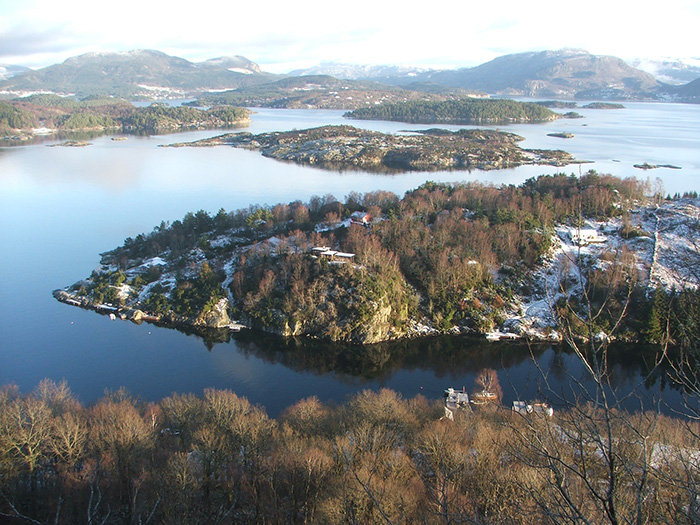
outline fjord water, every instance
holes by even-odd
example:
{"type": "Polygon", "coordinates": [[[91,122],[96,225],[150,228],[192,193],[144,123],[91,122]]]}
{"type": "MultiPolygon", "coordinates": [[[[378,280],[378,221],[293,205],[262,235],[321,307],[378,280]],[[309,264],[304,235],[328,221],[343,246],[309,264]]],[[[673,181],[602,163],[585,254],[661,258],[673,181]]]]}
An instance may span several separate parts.
{"type": "MultiPolygon", "coordinates": [[[[408,397],[421,393],[434,398],[447,386],[470,388],[479,368],[497,368],[507,399],[537,397],[538,377],[528,347],[455,337],[381,345],[370,352],[329,344],[300,344],[254,333],[241,333],[217,345],[167,328],[117,321],[54,301],[51,291],[81,280],[99,265],[99,254],[120,245],[126,237],[148,232],[162,221],[181,219],[187,211],[235,210],[253,204],[273,204],[329,194],[341,200],[352,191],[392,190],[400,195],[426,181],[480,181],[515,184],[542,173],[578,173],[578,166],[559,168],[532,166],[500,171],[449,172],[378,175],[351,171],[333,172],[266,159],[258,153],[230,148],[158,148],[162,144],[192,140],[218,134],[206,131],[112,141],[110,135],[90,139],[91,145],[83,148],[46,147],[54,141],[0,150],[0,384],[14,383],[27,393],[42,379],[65,380],[83,402],[90,403],[109,390],[123,386],[145,400],[157,400],[174,392],[201,393],[206,387],[229,388],[266,407],[273,416],[300,398],[316,395],[323,400],[343,401],[347,395],[365,388],[391,387],[408,397]]],[[[628,103],[624,110],[577,110],[586,118],[535,125],[519,125],[503,128],[525,137],[523,148],[563,148],[581,159],[595,161],[582,167],[603,173],[661,180],[666,193],[700,190],[700,106],[670,104],[628,103]],[[643,173],[632,164],[643,163],[681,165],[681,171],[663,168],[643,173]],[[563,140],[546,134],[560,131],[574,133],[574,139],[563,140]]],[[[259,109],[246,130],[254,133],[331,124],[349,124],[387,132],[423,129],[429,126],[383,122],[345,121],[339,111],[259,109]]],[[[629,389],[639,381],[654,356],[628,347],[614,366],[613,379],[620,388],[629,389]]],[[[556,388],[581,373],[573,357],[545,346],[533,349],[538,362],[548,370],[556,388]]],[[[679,402],[680,395],[660,380],[649,386],[673,406],[679,402]]]]}

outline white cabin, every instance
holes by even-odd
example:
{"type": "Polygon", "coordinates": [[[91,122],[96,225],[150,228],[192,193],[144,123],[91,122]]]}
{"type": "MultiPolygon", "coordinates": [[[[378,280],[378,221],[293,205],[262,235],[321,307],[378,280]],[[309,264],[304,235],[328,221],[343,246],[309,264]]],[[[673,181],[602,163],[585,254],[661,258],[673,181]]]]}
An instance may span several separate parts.
{"type": "Polygon", "coordinates": [[[445,390],[445,406],[449,409],[454,409],[461,408],[469,406],[469,395],[464,389],[461,391],[457,391],[453,388],[449,388],[445,390]]]}
{"type": "Polygon", "coordinates": [[[596,243],[604,243],[607,241],[607,237],[599,233],[596,229],[590,228],[586,228],[584,229],[571,229],[569,233],[571,240],[574,245],[583,246],[596,243]]]}

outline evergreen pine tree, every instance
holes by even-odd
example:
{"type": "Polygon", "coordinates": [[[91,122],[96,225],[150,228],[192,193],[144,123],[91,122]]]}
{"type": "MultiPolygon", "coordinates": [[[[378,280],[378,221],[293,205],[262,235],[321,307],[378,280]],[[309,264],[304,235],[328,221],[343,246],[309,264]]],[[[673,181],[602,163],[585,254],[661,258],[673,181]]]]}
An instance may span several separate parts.
{"type": "Polygon", "coordinates": [[[644,335],[649,342],[656,343],[662,343],[667,339],[668,333],[668,325],[670,302],[670,296],[663,288],[657,287],[653,296],[645,329],[643,331],[644,335]]]}

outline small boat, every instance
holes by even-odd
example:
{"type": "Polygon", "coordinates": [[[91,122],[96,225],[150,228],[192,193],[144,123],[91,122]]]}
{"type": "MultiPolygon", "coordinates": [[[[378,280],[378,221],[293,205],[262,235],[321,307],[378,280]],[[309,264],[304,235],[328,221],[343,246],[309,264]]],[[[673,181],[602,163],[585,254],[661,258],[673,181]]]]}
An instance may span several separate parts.
{"type": "Polygon", "coordinates": [[[483,390],[484,391],[473,393],[471,397],[471,402],[478,405],[487,403],[492,402],[497,402],[497,397],[495,393],[483,390]]]}
{"type": "Polygon", "coordinates": [[[494,331],[492,332],[488,332],[485,334],[485,338],[490,341],[511,340],[519,339],[517,338],[520,337],[516,334],[504,332],[494,331]]]}
{"type": "Polygon", "coordinates": [[[113,312],[117,312],[118,308],[113,306],[113,305],[108,303],[106,304],[99,304],[94,307],[96,311],[113,312]]]}

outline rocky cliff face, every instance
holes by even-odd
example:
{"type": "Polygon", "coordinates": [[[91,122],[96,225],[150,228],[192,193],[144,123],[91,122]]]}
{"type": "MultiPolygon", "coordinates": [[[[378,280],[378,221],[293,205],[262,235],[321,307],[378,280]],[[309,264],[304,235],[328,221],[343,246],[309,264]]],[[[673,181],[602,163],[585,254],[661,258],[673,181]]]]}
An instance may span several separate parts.
{"type": "Polygon", "coordinates": [[[228,300],[224,298],[219,301],[212,310],[202,314],[199,316],[195,325],[199,324],[207,327],[216,328],[224,328],[231,324],[231,320],[228,313],[228,306],[229,308],[228,300]]]}
{"type": "Polygon", "coordinates": [[[127,306],[116,306],[98,302],[90,297],[66,290],[55,290],[52,295],[60,302],[104,313],[112,313],[123,319],[139,323],[143,321],[151,321],[176,326],[180,325],[203,328],[228,328],[232,322],[229,316],[229,304],[227,299],[221,299],[210,311],[193,316],[178,315],[173,312],[169,312],[163,315],[154,315],[139,308],[127,306]]]}
{"type": "MultiPolygon", "coordinates": [[[[348,332],[339,332],[332,340],[340,342],[359,344],[363,345],[372,344],[395,339],[399,339],[408,335],[407,331],[398,331],[391,321],[396,314],[390,305],[380,304],[375,307],[375,312],[361,325],[348,332]]],[[[287,337],[308,336],[327,340],[326,327],[307,322],[285,320],[279,330],[267,326],[268,331],[287,337]]]]}
{"type": "Polygon", "coordinates": [[[354,334],[352,334],[352,342],[364,344],[371,344],[402,337],[404,333],[396,330],[392,323],[392,318],[397,315],[393,310],[391,306],[382,301],[372,305],[372,314],[367,322],[357,328],[354,334]]]}

